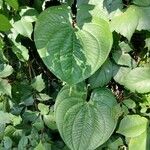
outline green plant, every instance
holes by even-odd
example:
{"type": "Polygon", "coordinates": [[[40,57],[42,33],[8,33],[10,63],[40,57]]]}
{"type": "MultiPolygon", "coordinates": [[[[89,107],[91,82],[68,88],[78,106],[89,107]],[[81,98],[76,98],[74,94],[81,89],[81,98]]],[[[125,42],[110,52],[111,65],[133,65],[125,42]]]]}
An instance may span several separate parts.
{"type": "Polygon", "coordinates": [[[149,0],[142,1],[138,0],[81,0],[56,1],[52,0],[47,1],[41,0],[27,1],[15,0],[11,1],[5,0],[0,0],[0,149],[25,150],[23,149],[48,150],[123,150],[127,149],[132,150],[150,150],[150,129],[149,125],[150,113],[150,51],[150,4],[149,0]]]}

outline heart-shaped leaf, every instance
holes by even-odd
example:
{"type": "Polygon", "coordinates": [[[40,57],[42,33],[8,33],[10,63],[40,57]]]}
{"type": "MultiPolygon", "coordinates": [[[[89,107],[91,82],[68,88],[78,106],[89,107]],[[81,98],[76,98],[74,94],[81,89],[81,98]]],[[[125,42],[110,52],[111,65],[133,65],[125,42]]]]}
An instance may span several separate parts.
{"type": "MultiPolygon", "coordinates": [[[[103,64],[107,57],[110,51],[112,44],[112,34],[110,31],[108,23],[102,19],[98,17],[93,17],[89,13],[89,19],[82,17],[75,27],[72,25],[72,21],[70,13],[70,9],[65,6],[58,6],[56,7],[52,7],[46,10],[40,15],[38,20],[36,24],[34,37],[36,46],[38,50],[40,56],[46,65],[57,77],[70,84],[75,84],[82,81],[90,76],[103,64]]],[[[83,16],[83,14],[78,13],[78,16],[83,16]]],[[[86,10],[86,7],[82,8],[86,10]]],[[[87,11],[88,14],[88,8],[87,11]]]]}
{"type": "Polygon", "coordinates": [[[78,85],[73,87],[66,86],[62,89],[58,95],[55,106],[55,114],[57,126],[61,136],[67,145],[71,150],[93,150],[95,149],[106,141],[107,141],[113,132],[116,126],[118,115],[117,103],[114,97],[110,91],[106,89],[102,89],[102,88],[94,90],[91,95],[90,99],[87,103],[86,98],[87,92],[85,86],[78,85]]]}

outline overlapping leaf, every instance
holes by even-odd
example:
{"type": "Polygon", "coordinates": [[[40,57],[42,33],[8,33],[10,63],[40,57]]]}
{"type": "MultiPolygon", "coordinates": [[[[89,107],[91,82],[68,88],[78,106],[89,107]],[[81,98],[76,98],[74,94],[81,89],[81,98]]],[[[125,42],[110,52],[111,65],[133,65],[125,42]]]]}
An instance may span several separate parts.
{"type": "Polygon", "coordinates": [[[8,31],[11,27],[11,25],[7,17],[1,14],[0,15],[0,31],[8,31]]]}
{"type": "Polygon", "coordinates": [[[135,31],[136,30],[140,30],[138,31],[145,30],[150,30],[150,20],[148,19],[146,19],[150,17],[150,7],[140,7],[132,5],[133,6],[131,6],[124,11],[126,12],[122,12],[116,16],[112,19],[111,24],[112,30],[113,30],[119,33],[124,36],[129,40],[130,40],[132,36],[135,31]]]}

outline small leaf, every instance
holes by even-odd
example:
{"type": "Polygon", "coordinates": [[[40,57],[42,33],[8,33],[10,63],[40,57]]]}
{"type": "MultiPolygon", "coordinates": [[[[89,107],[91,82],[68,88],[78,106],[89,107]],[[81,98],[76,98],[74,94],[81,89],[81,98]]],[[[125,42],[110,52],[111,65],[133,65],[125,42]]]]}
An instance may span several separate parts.
{"type": "Polygon", "coordinates": [[[136,103],[131,99],[125,99],[123,102],[124,105],[130,109],[134,109],[136,107],[136,103]]]}
{"type": "Polygon", "coordinates": [[[14,45],[15,44],[12,48],[13,51],[16,55],[20,61],[25,62],[29,59],[28,49],[24,46],[20,44],[22,43],[16,43],[15,41],[14,45]]]}
{"type": "Polygon", "coordinates": [[[138,115],[128,115],[126,116],[122,119],[118,129],[117,133],[119,133],[127,137],[135,137],[140,135],[141,134],[147,129],[148,121],[145,117],[142,117],[138,115]]]}
{"type": "Polygon", "coordinates": [[[6,137],[6,135],[3,140],[5,141],[3,141],[4,145],[4,148],[7,150],[11,149],[12,147],[13,142],[12,141],[10,137],[6,137]]]}
{"type": "Polygon", "coordinates": [[[136,30],[140,30],[138,31],[145,30],[150,30],[150,20],[148,19],[146,19],[150,17],[150,7],[140,7],[133,5],[131,5],[131,6],[127,8],[125,12],[122,12],[116,16],[112,19],[111,24],[112,31],[117,31],[115,32],[119,33],[125,37],[130,41],[130,40],[132,36],[135,31],[136,30]]]}
{"type": "Polygon", "coordinates": [[[44,115],[48,114],[49,111],[49,107],[47,105],[40,103],[38,105],[38,109],[39,109],[41,114],[44,115]]]}
{"type": "Polygon", "coordinates": [[[41,141],[40,141],[36,148],[33,150],[46,150],[44,146],[41,141]]]}
{"type": "Polygon", "coordinates": [[[28,141],[28,137],[26,136],[22,136],[19,142],[18,147],[19,150],[23,150],[27,149],[28,141]]]}
{"type": "Polygon", "coordinates": [[[51,99],[53,98],[48,95],[44,93],[43,95],[43,93],[39,93],[36,98],[38,99],[36,100],[43,101],[47,101],[51,99]]]}
{"type": "Polygon", "coordinates": [[[36,117],[36,120],[33,125],[33,127],[34,127],[39,131],[43,130],[44,128],[44,123],[41,116],[40,115],[37,119],[36,117]]]}
{"type": "Polygon", "coordinates": [[[35,22],[37,19],[38,13],[36,9],[30,7],[24,6],[26,7],[22,7],[20,12],[20,16],[25,20],[28,22],[35,22]]]}
{"type": "Polygon", "coordinates": [[[20,34],[31,39],[31,35],[33,31],[33,27],[31,22],[29,22],[22,18],[21,20],[17,21],[12,24],[13,28],[20,34]]]}
{"type": "Polygon", "coordinates": [[[138,20],[139,18],[136,11],[135,7],[131,6],[124,12],[121,12],[121,14],[114,17],[113,18],[111,22],[111,25],[112,31],[117,31],[115,32],[119,33],[125,37],[130,41],[131,38],[136,29],[138,24],[138,20]]]}
{"type": "Polygon", "coordinates": [[[14,126],[10,125],[9,125],[5,128],[4,135],[7,136],[11,137],[16,130],[14,126]]]}
{"type": "Polygon", "coordinates": [[[4,0],[7,4],[16,10],[18,10],[19,4],[18,5],[18,0],[4,0]]]}
{"type": "Polygon", "coordinates": [[[4,64],[0,64],[0,78],[5,78],[12,74],[13,70],[12,66],[4,64]]]}
{"type": "Polygon", "coordinates": [[[56,130],[57,129],[56,122],[55,118],[53,113],[49,113],[51,114],[45,115],[43,117],[44,122],[47,126],[48,127],[53,130],[56,130]]]}
{"type": "Polygon", "coordinates": [[[39,92],[40,92],[45,88],[45,84],[42,78],[42,74],[41,74],[37,76],[36,76],[33,81],[32,86],[33,88],[39,92]]]}
{"type": "Polygon", "coordinates": [[[0,124],[4,124],[9,123],[11,122],[11,118],[10,114],[2,111],[0,111],[0,124]]]}
{"type": "Polygon", "coordinates": [[[125,87],[129,89],[130,91],[135,92],[142,93],[146,93],[150,92],[150,68],[146,67],[148,68],[144,67],[146,68],[141,67],[137,67],[139,68],[136,68],[130,71],[127,75],[125,79],[125,87]]]}
{"type": "Polygon", "coordinates": [[[9,30],[9,28],[10,30],[12,26],[11,25],[7,17],[1,14],[0,15],[0,31],[4,31],[4,32],[9,30]]]}
{"type": "Polygon", "coordinates": [[[8,82],[7,80],[3,79],[0,78],[0,95],[5,95],[5,94],[11,97],[11,86],[8,82]]]}
{"type": "Polygon", "coordinates": [[[130,55],[127,53],[131,51],[131,49],[128,44],[127,44],[123,42],[121,42],[120,44],[119,42],[119,46],[118,49],[114,50],[112,54],[112,56],[115,62],[119,65],[121,65],[131,67],[132,65],[132,59],[130,55]]]}
{"type": "Polygon", "coordinates": [[[92,93],[89,102],[86,101],[86,92],[87,92],[84,86],[80,84],[81,85],[73,86],[74,87],[65,86],[60,92],[57,97],[55,105],[55,113],[57,126],[61,136],[69,148],[75,150],[83,150],[88,149],[93,150],[95,149],[106,141],[107,141],[113,132],[116,126],[117,122],[117,118],[118,113],[114,113],[113,109],[117,104],[117,103],[114,97],[110,91],[106,89],[95,89],[92,93]]]}

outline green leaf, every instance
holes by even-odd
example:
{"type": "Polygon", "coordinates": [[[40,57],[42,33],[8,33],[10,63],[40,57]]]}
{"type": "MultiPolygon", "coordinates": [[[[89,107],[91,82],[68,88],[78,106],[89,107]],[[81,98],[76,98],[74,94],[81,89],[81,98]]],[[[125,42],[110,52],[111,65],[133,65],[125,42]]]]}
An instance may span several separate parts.
{"type": "Polygon", "coordinates": [[[149,150],[150,148],[150,131],[145,130],[145,132],[144,132],[138,136],[130,139],[129,144],[129,150],[149,150]]]}
{"type": "Polygon", "coordinates": [[[4,0],[7,4],[16,10],[18,10],[19,4],[18,5],[18,0],[4,0]]]}
{"type": "Polygon", "coordinates": [[[131,38],[137,27],[139,18],[137,14],[136,10],[134,6],[130,6],[125,12],[121,12],[121,13],[114,17],[113,18],[111,22],[111,25],[112,31],[117,31],[115,32],[119,33],[125,37],[130,41],[131,38]]]}
{"type": "Polygon", "coordinates": [[[18,146],[18,150],[23,150],[27,149],[28,141],[28,137],[26,136],[22,136],[22,137],[19,142],[18,146]]]}
{"type": "Polygon", "coordinates": [[[9,125],[5,128],[4,135],[7,136],[11,137],[16,130],[14,126],[10,125],[9,125]]]}
{"type": "Polygon", "coordinates": [[[126,67],[121,67],[117,70],[116,68],[114,75],[114,80],[118,83],[122,85],[124,85],[126,81],[126,79],[125,81],[126,77],[131,70],[130,68],[126,67]]]}
{"type": "Polygon", "coordinates": [[[4,54],[4,49],[5,43],[4,43],[2,38],[0,36],[0,60],[3,62],[8,62],[8,61],[4,54]]]}
{"type": "Polygon", "coordinates": [[[11,25],[7,17],[1,14],[0,15],[0,31],[4,31],[4,32],[9,30],[9,28],[10,30],[12,26],[11,25]]]}
{"type": "Polygon", "coordinates": [[[13,28],[20,34],[31,39],[31,35],[33,31],[33,28],[32,23],[27,21],[23,18],[20,18],[22,19],[13,23],[12,24],[13,28]]]}
{"type": "Polygon", "coordinates": [[[44,122],[47,126],[48,127],[53,130],[56,130],[57,129],[56,122],[55,118],[53,113],[49,113],[51,114],[45,115],[43,117],[44,122]]]}
{"type": "Polygon", "coordinates": [[[0,36],[0,50],[4,47],[4,43],[2,38],[0,36]]]}
{"type": "Polygon", "coordinates": [[[35,22],[37,19],[38,13],[36,9],[30,7],[24,6],[26,7],[22,7],[20,12],[20,16],[25,20],[28,22],[35,22]]]}
{"type": "Polygon", "coordinates": [[[102,0],[103,3],[102,7],[103,11],[105,8],[108,14],[110,19],[115,15],[119,12],[118,11],[122,10],[123,9],[123,5],[124,5],[122,0],[102,0]]]}
{"type": "Polygon", "coordinates": [[[22,43],[18,43],[14,42],[15,45],[12,47],[13,52],[14,52],[20,61],[25,62],[29,59],[28,49],[24,46],[20,44],[22,43]]]}
{"type": "Polygon", "coordinates": [[[113,76],[113,65],[111,61],[109,60],[107,60],[102,66],[102,67],[95,72],[96,73],[92,75],[89,79],[89,81],[91,88],[103,87],[104,85],[108,84],[111,79],[113,76]]]}
{"type": "Polygon", "coordinates": [[[73,4],[74,0],[67,0],[68,5],[72,6],[71,5],[73,4]]]}
{"type": "Polygon", "coordinates": [[[12,66],[4,64],[0,64],[0,78],[4,78],[7,77],[12,74],[13,70],[12,66]]]}
{"type": "Polygon", "coordinates": [[[102,19],[97,17],[93,17],[88,20],[93,20],[82,25],[84,22],[84,17],[77,23],[81,26],[76,25],[73,29],[70,13],[70,10],[66,7],[60,6],[58,7],[54,7],[47,9],[40,15],[35,28],[35,33],[34,37],[36,46],[39,54],[42,59],[46,65],[57,77],[66,82],[70,84],[74,84],[82,81],[90,76],[99,69],[99,67],[103,64],[107,57],[110,51],[112,44],[112,34],[110,31],[108,23],[102,19]]]}
{"type": "Polygon", "coordinates": [[[42,78],[42,74],[41,74],[37,76],[36,76],[33,81],[32,83],[32,87],[39,92],[40,92],[45,88],[45,84],[42,78]]]}
{"type": "Polygon", "coordinates": [[[131,67],[132,65],[132,59],[130,55],[127,53],[131,51],[131,49],[128,44],[127,44],[123,42],[121,42],[120,44],[119,42],[119,46],[118,49],[114,50],[112,54],[112,56],[115,62],[119,65],[127,66],[131,67]]]}
{"type": "Polygon", "coordinates": [[[37,119],[36,117],[36,120],[33,125],[33,127],[34,127],[39,131],[43,130],[44,128],[44,123],[41,116],[40,115],[37,119]]]}
{"type": "Polygon", "coordinates": [[[143,1],[139,0],[133,0],[133,3],[139,6],[149,6],[150,5],[150,1],[148,0],[141,0],[143,1]]]}
{"type": "Polygon", "coordinates": [[[99,0],[101,1],[97,0],[81,0],[77,1],[77,4],[79,7],[83,5],[88,4],[95,7],[92,9],[95,9],[96,7],[97,11],[95,15],[99,14],[100,11],[102,11],[104,15],[108,17],[106,18],[112,18],[112,17],[118,10],[122,10],[123,6],[123,4],[122,0],[114,0],[116,1],[110,0],[99,0]]]}
{"type": "Polygon", "coordinates": [[[122,119],[118,129],[117,133],[119,133],[127,137],[134,137],[138,136],[144,132],[147,128],[148,124],[148,120],[144,117],[142,117],[138,115],[128,115],[126,116],[122,119]]]}
{"type": "Polygon", "coordinates": [[[11,86],[8,82],[7,80],[3,79],[0,78],[0,95],[5,95],[5,94],[11,97],[11,86]]]}
{"type": "Polygon", "coordinates": [[[130,109],[134,109],[136,107],[136,103],[131,99],[125,99],[123,102],[124,105],[130,109]]]}
{"type": "Polygon", "coordinates": [[[55,105],[55,114],[57,126],[61,136],[69,148],[73,150],[82,150],[86,149],[93,150],[104,143],[110,137],[114,130],[116,126],[118,116],[118,112],[114,113],[113,109],[117,104],[117,103],[114,97],[110,91],[106,89],[97,89],[92,92],[90,99],[87,103],[86,98],[86,88],[82,85],[81,84],[73,87],[66,86],[61,90],[57,97],[55,105]]]}
{"type": "Polygon", "coordinates": [[[115,137],[112,136],[107,142],[107,146],[108,150],[117,150],[119,146],[120,148],[121,146],[122,144],[123,146],[123,142],[121,138],[119,138],[121,137],[117,138],[114,136],[115,137]]]}
{"type": "Polygon", "coordinates": [[[3,6],[3,0],[0,0],[0,10],[3,6]]]}
{"type": "Polygon", "coordinates": [[[0,125],[3,124],[10,123],[11,121],[11,117],[9,113],[6,113],[2,111],[0,111],[0,125]]]}
{"type": "Polygon", "coordinates": [[[5,125],[6,124],[1,124],[0,122],[0,140],[2,140],[4,135],[5,125]]]}
{"type": "Polygon", "coordinates": [[[139,17],[138,26],[137,25],[137,30],[141,31],[142,30],[150,30],[150,20],[146,18],[150,18],[150,7],[134,7],[137,9],[135,9],[139,17]]]}
{"type": "Polygon", "coordinates": [[[125,12],[122,12],[116,16],[112,18],[111,25],[112,31],[117,31],[115,32],[119,33],[125,37],[130,41],[130,40],[132,36],[135,31],[136,30],[140,30],[138,31],[145,30],[150,30],[150,20],[148,19],[146,19],[150,17],[150,7],[140,7],[132,5],[128,8],[127,8],[125,12]]]}
{"type": "Polygon", "coordinates": [[[43,101],[48,101],[53,98],[48,95],[44,93],[39,93],[36,98],[38,98],[36,99],[42,102],[43,101]]]}
{"type": "Polygon", "coordinates": [[[6,137],[6,135],[3,140],[5,141],[3,141],[4,145],[4,148],[7,150],[11,149],[12,147],[13,142],[12,141],[10,137],[6,137]]]}
{"type": "Polygon", "coordinates": [[[147,47],[150,52],[150,37],[148,38],[146,38],[145,41],[145,47],[147,47]]]}
{"type": "Polygon", "coordinates": [[[49,111],[49,107],[47,105],[40,103],[38,105],[38,109],[39,109],[42,115],[47,115],[49,111]]]}
{"type": "Polygon", "coordinates": [[[127,75],[125,79],[125,87],[129,89],[130,91],[135,92],[142,93],[146,93],[150,92],[150,69],[149,67],[145,68],[147,67],[144,68],[142,67],[137,67],[139,68],[136,68],[130,71],[127,75]]]}
{"type": "Polygon", "coordinates": [[[40,141],[36,148],[33,150],[46,150],[44,146],[41,141],[40,141]]]}

